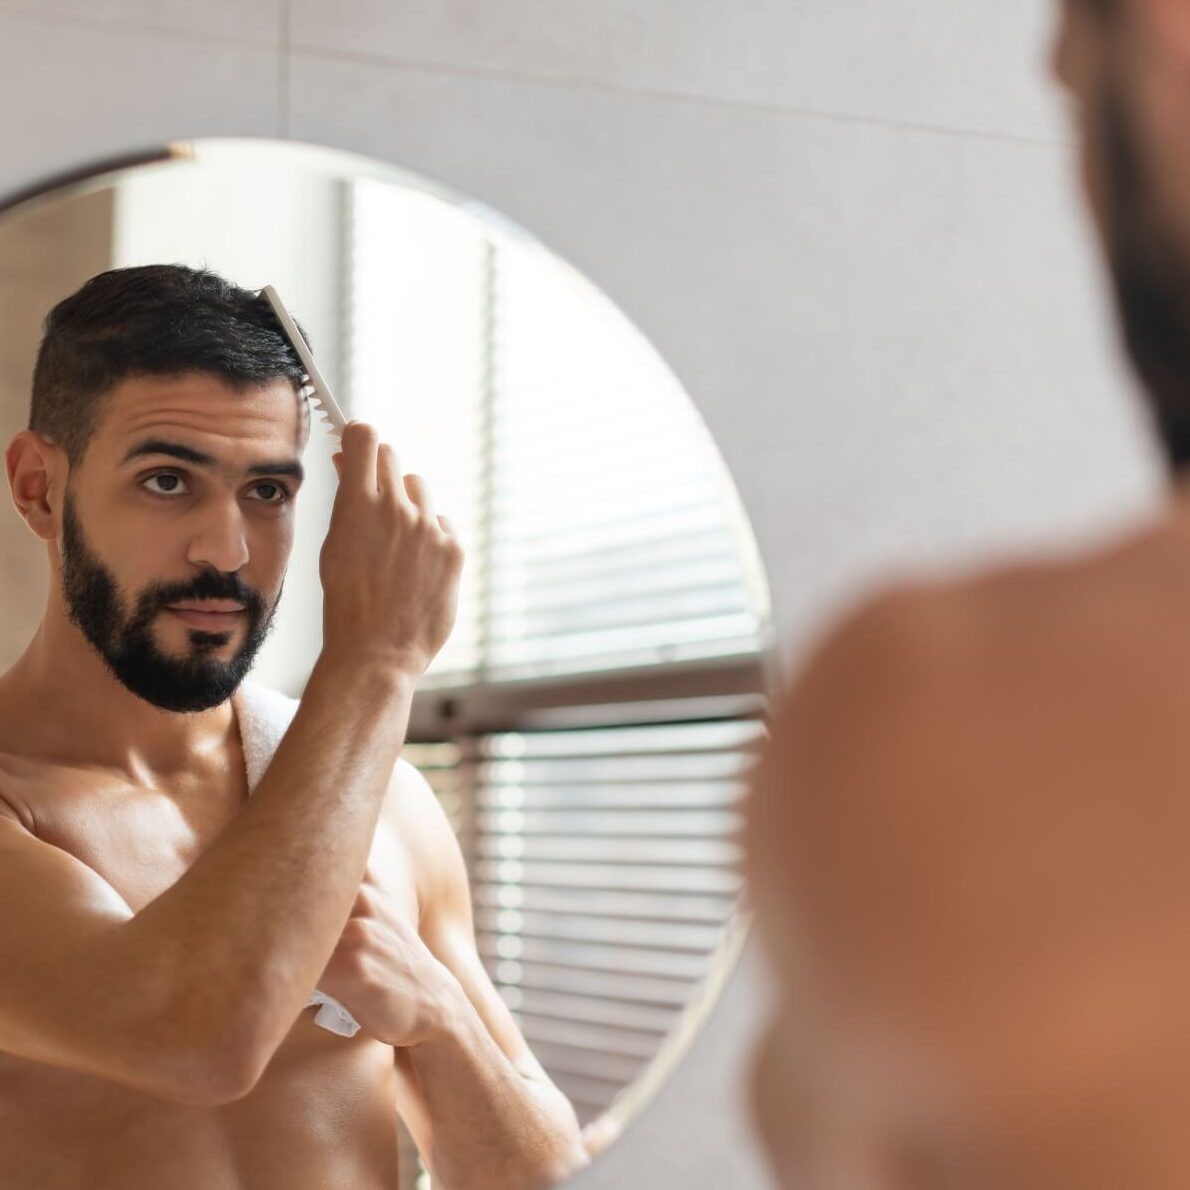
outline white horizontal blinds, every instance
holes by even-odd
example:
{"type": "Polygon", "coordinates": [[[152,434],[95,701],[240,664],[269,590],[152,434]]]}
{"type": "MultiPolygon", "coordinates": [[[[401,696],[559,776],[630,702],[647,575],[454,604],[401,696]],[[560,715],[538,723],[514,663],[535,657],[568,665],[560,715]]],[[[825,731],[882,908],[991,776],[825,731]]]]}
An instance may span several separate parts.
{"type": "Polygon", "coordinates": [[[690,401],[652,349],[607,300],[541,249],[501,249],[496,258],[494,285],[493,399],[488,600],[485,657],[490,676],[511,678],[580,672],[757,651],[759,627],[739,542],[725,507],[722,466],[690,401]]]}
{"type": "MultiPolygon", "coordinates": [[[[441,200],[409,188],[363,179],[351,184],[349,241],[347,379],[348,415],[376,424],[382,438],[393,444],[404,472],[425,475],[438,511],[450,516],[470,556],[481,526],[482,430],[481,405],[485,382],[488,246],[475,221],[441,200]]],[[[465,675],[478,665],[480,567],[468,564],[464,569],[458,619],[451,637],[428,673],[465,675]]]]}
{"type": "Polygon", "coordinates": [[[441,508],[455,518],[467,549],[457,628],[430,671],[427,686],[483,675],[489,681],[580,673],[755,652],[758,646],[758,603],[748,581],[748,555],[720,459],[687,396],[650,346],[605,298],[542,248],[491,230],[439,198],[369,180],[352,184],[347,369],[350,413],[374,421],[397,447],[403,466],[428,475],[441,508]]]}
{"type": "Polygon", "coordinates": [[[535,1053],[585,1121],[599,1115],[652,1058],[703,977],[740,893],[738,802],[762,728],[758,720],[732,720],[490,735],[481,740],[473,763],[477,803],[471,871],[479,953],[535,1053]]]}

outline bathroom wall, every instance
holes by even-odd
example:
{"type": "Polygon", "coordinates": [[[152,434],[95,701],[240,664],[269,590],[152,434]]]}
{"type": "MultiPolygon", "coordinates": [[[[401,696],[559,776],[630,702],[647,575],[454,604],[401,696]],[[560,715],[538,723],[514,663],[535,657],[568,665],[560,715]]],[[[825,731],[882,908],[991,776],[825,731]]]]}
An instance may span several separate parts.
{"type": "MultiPolygon", "coordinates": [[[[51,307],[96,273],[111,266],[113,195],[101,192],[29,209],[0,224],[0,443],[7,444],[15,433],[27,425],[30,383],[44,317],[51,307]]],[[[21,652],[42,614],[48,582],[46,547],[16,515],[6,497],[0,527],[0,669],[8,667],[21,652]]]]}
{"type": "MultiPolygon", "coordinates": [[[[374,153],[481,198],[528,227],[605,289],[665,354],[703,413],[735,475],[768,565],[784,654],[791,665],[808,640],[862,586],[913,566],[967,566],[1062,537],[1105,533],[1147,506],[1156,491],[1155,461],[1118,358],[1099,268],[1081,212],[1063,112],[1043,73],[1050,4],[1034,0],[626,0],[257,0],[211,0],[201,5],[143,0],[0,0],[1,193],[89,161],[192,135],[282,136],[374,153]]],[[[751,950],[694,1048],[646,1114],[575,1186],[751,1188],[766,1184],[738,1097],[742,1060],[764,999],[764,977],[751,950]]]]}

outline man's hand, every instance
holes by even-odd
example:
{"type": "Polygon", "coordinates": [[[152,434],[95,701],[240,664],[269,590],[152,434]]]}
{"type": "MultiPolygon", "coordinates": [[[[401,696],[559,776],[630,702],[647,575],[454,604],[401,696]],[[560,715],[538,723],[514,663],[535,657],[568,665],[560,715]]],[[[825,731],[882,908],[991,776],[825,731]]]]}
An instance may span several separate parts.
{"type": "Polygon", "coordinates": [[[453,974],[430,952],[418,933],[368,871],[347,924],[317,986],[341,1002],[363,1028],[380,1040],[395,1047],[413,1046],[439,1033],[452,1007],[463,994],[453,974]]]}
{"type": "Polygon", "coordinates": [[[463,552],[448,519],[437,514],[426,482],[417,475],[403,476],[391,445],[379,442],[376,430],[367,423],[352,421],[343,432],[340,449],[333,457],[340,479],[320,556],[319,571],[324,592],[323,653],[418,679],[449,637],[456,617],[463,552]]]}

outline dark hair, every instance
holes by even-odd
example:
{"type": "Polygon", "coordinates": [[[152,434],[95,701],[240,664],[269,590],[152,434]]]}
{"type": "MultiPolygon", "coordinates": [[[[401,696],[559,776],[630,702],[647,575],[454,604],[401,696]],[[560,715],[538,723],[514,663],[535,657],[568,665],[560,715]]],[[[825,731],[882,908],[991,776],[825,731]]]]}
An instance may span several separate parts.
{"type": "MultiPolygon", "coordinates": [[[[46,318],[33,376],[29,428],[62,446],[72,466],[78,465],[97,426],[104,397],[123,379],[139,375],[176,376],[195,371],[214,374],[235,385],[259,384],[285,376],[298,390],[305,373],[265,298],[207,270],[176,264],[156,264],[105,271],[91,278],[79,290],[56,305],[46,318]]],[[[298,325],[308,344],[310,336],[298,325]]]]}

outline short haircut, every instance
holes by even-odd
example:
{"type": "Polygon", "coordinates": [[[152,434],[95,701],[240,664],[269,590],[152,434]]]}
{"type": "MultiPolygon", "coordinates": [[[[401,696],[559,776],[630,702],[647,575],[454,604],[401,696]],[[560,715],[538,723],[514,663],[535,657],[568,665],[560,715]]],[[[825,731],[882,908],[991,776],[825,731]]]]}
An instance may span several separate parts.
{"type": "MultiPolygon", "coordinates": [[[[106,271],[91,278],[76,292],[57,304],[46,317],[34,371],[28,427],[63,447],[72,467],[79,464],[98,424],[105,397],[124,379],[136,376],[173,377],[196,371],[214,375],[233,385],[249,386],[285,377],[298,390],[303,383],[304,371],[264,296],[239,287],[211,271],[178,264],[154,264],[106,271]]],[[[298,325],[308,344],[310,336],[298,325]]]]}

